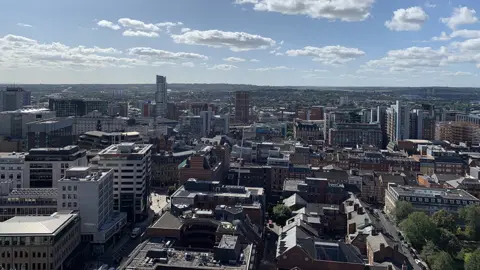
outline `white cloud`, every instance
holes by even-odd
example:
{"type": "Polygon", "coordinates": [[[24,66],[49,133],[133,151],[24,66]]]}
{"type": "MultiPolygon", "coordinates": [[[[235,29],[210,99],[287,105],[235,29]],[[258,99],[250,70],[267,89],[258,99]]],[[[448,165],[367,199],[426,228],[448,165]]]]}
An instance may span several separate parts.
{"type": "Polygon", "coordinates": [[[152,38],[160,36],[155,32],[148,32],[142,31],[136,30],[138,31],[132,30],[127,30],[123,32],[123,36],[132,37],[148,37],[152,38]]]}
{"type": "Polygon", "coordinates": [[[169,33],[171,32],[171,28],[178,26],[182,26],[184,24],[181,22],[164,22],[155,24],[157,26],[161,28],[166,30],[167,33],[169,33]]]}
{"type": "Polygon", "coordinates": [[[444,46],[439,49],[435,50],[430,47],[411,47],[401,50],[393,50],[388,52],[386,56],[378,60],[372,60],[365,64],[369,67],[374,67],[391,68],[392,71],[403,71],[417,67],[438,67],[446,64],[448,59],[449,54],[444,46]]]}
{"type": "Polygon", "coordinates": [[[393,31],[416,31],[420,30],[422,26],[428,18],[428,16],[421,7],[416,6],[405,9],[399,9],[395,11],[391,20],[385,22],[385,26],[389,29],[393,31]]]}
{"type": "Polygon", "coordinates": [[[247,60],[243,58],[233,57],[227,57],[229,58],[225,58],[222,60],[229,62],[244,62],[247,60]]]}
{"type": "Polygon", "coordinates": [[[253,69],[250,69],[248,70],[261,72],[270,71],[287,70],[288,70],[292,69],[285,66],[277,66],[275,67],[269,67],[253,69]]]}
{"type": "Polygon", "coordinates": [[[32,28],[33,26],[29,24],[23,23],[17,23],[17,26],[29,28],[32,28]]]}
{"type": "Polygon", "coordinates": [[[426,8],[436,8],[437,5],[430,2],[426,2],[425,5],[426,8]]]}
{"type": "Polygon", "coordinates": [[[214,70],[222,70],[227,71],[237,68],[237,67],[233,65],[223,64],[218,64],[220,65],[215,65],[207,69],[214,70]]]}
{"type": "Polygon", "coordinates": [[[135,47],[128,50],[130,55],[134,55],[142,57],[147,57],[159,59],[177,60],[182,59],[195,59],[208,60],[208,57],[204,55],[194,53],[180,52],[173,52],[162,50],[155,49],[147,47],[135,47]]]}
{"type": "Polygon", "coordinates": [[[453,13],[451,17],[441,18],[441,22],[445,23],[448,27],[454,30],[460,25],[471,24],[477,23],[478,22],[478,18],[476,16],[476,11],[473,9],[469,9],[468,7],[464,7],[460,6],[460,7],[454,9],[453,13]]]}
{"type": "Polygon", "coordinates": [[[461,52],[474,51],[479,51],[480,53],[480,38],[476,38],[478,39],[471,39],[461,42],[453,42],[451,45],[456,48],[459,48],[461,52]]]}
{"type": "Polygon", "coordinates": [[[473,73],[469,72],[459,71],[455,72],[451,72],[445,71],[447,72],[442,72],[442,75],[449,76],[470,76],[474,75],[473,73]]]}
{"type": "Polygon", "coordinates": [[[191,68],[195,67],[195,64],[193,62],[185,62],[181,64],[183,67],[193,67],[191,68]]]}
{"type": "Polygon", "coordinates": [[[191,29],[189,28],[181,28],[181,32],[183,33],[191,31],[191,29]]]}
{"type": "Polygon", "coordinates": [[[159,27],[151,23],[146,23],[138,20],[127,18],[122,18],[118,20],[119,24],[124,27],[130,29],[139,30],[137,31],[152,32],[159,31],[160,29],[159,27]]]}
{"type": "Polygon", "coordinates": [[[457,30],[453,31],[450,35],[451,38],[457,38],[455,37],[463,38],[467,39],[480,38],[480,30],[468,30],[465,29],[461,30],[457,30]]]}
{"type": "Polygon", "coordinates": [[[235,0],[235,4],[257,4],[258,2],[258,0],[235,0]]]}
{"type": "Polygon", "coordinates": [[[277,52],[274,54],[277,56],[283,56],[284,54],[285,53],[277,52]]]}
{"type": "Polygon", "coordinates": [[[279,13],[291,15],[305,15],[312,18],[347,21],[362,21],[366,19],[370,16],[370,10],[376,0],[295,0],[237,0],[236,4],[243,4],[247,3],[254,4],[254,10],[259,11],[277,12],[279,13]]]}
{"type": "Polygon", "coordinates": [[[303,48],[299,50],[289,50],[285,53],[289,56],[312,56],[314,61],[318,61],[324,64],[335,65],[343,64],[365,55],[365,52],[359,49],[355,48],[350,48],[337,45],[335,46],[316,47],[308,46],[303,48]]]}
{"type": "Polygon", "coordinates": [[[233,51],[245,51],[257,49],[265,49],[276,45],[276,43],[273,39],[243,32],[228,32],[217,30],[210,30],[204,31],[194,30],[178,35],[172,35],[173,40],[177,43],[195,45],[203,45],[217,48],[226,47],[233,51]]]}
{"type": "Polygon", "coordinates": [[[446,41],[451,39],[451,37],[450,36],[446,34],[447,33],[443,31],[439,37],[433,37],[432,40],[435,41],[446,41]]]}
{"type": "Polygon", "coordinates": [[[175,62],[165,61],[155,61],[150,64],[151,65],[156,67],[163,66],[175,66],[176,64],[175,62]]]}
{"type": "Polygon", "coordinates": [[[113,22],[105,20],[101,20],[97,22],[97,25],[101,27],[108,28],[114,30],[119,30],[121,27],[118,25],[113,23],[113,22]]]}
{"type": "Polygon", "coordinates": [[[63,69],[67,68],[72,69],[77,69],[111,67],[115,67],[143,65],[148,64],[140,59],[115,56],[123,53],[114,48],[87,47],[83,46],[71,47],[57,42],[51,43],[40,43],[35,40],[20,36],[12,35],[6,35],[0,39],[0,57],[3,61],[0,66],[14,68],[35,67],[46,68],[63,69]]]}
{"type": "Polygon", "coordinates": [[[249,61],[254,62],[261,62],[257,59],[252,59],[249,61]]]}

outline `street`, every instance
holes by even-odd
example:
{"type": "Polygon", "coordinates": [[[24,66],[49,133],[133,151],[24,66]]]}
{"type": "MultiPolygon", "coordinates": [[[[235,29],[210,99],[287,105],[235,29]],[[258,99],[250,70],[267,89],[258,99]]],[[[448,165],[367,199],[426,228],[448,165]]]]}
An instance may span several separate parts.
{"type": "Polygon", "coordinates": [[[402,252],[407,258],[408,259],[411,266],[414,270],[422,270],[415,262],[415,260],[411,254],[409,249],[403,245],[398,235],[399,230],[395,227],[393,223],[388,220],[385,215],[381,211],[377,211],[380,221],[386,232],[391,235],[391,236],[399,246],[399,247],[402,252]]]}

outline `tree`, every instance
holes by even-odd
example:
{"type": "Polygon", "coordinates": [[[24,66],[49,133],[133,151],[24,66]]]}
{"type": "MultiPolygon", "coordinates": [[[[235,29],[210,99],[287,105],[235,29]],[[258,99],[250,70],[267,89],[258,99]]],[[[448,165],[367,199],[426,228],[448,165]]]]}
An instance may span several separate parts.
{"type": "Polygon", "coordinates": [[[414,210],[414,209],[411,203],[406,201],[397,201],[396,203],[394,215],[397,223],[398,224],[407,218],[414,210]]]}
{"type": "Polygon", "coordinates": [[[442,209],[442,210],[435,212],[431,217],[433,222],[435,223],[438,228],[442,228],[449,231],[453,233],[456,231],[456,220],[455,216],[442,209]]]}
{"type": "Polygon", "coordinates": [[[480,215],[480,205],[468,205],[468,206],[460,209],[460,217],[464,220],[466,225],[466,229],[465,233],[467,237],[471,240],[480,240],[480,218],[478,218],[480,215]]]}
{"type": "Polygon", "coordinates": [[[437,247],[438,247],[450,254],[455,254],[459,251],[461,247],[461,243],[455,235],[455,234],[443,228],[439,228],[441,229],[438,229],[438,238],[436,239],[436,243],[437,247]]]}
{"type": "Polygon", "coordinates": [[[176,190],[175,186],[169,186],[168,189],[168,196],[171,196],[176,190]]]}
{"type": "Polygon", "coordinates": [[[480,248],[478,249],[477,249],[472,253],[469,254],[469,256],[466,256],[464,266],[465,270],[480,270],[480,248]]]}
{"type": "Polygon", "coordinates": [[[433,257],[434,261],[428,262],[431,270],[455,270],[455,263],[451,256],[447,252],[443,251],[441,251],[436,253],[433,257]]]}
{"type": "Polygon", "coordinates": [[[286,222],[292,215],[290,208],[289,208],[283,204],[277,204],[273,209],[273,220],[278,224],[284,226],[286,222]]]}
{"type": "Polygon", "coordinates": [[[426,262],[430,264],[430,262],[434,260],[435,258],[434,259],[435,254],[439,251],[436,245],[432,241],[428,241],[424,246],[421,252],[421,256],[426,262]]]}
{"type": "Polygon", "coordinates": [[[437,235],[437,229],[435,225],[427,215],[423,212],[414,212],[408,216],[408,218],[401,222],[400,227],[404,233],[406,237],[415,248],[420,249],[425,245],[427,241],[436,239],[437,235]]]}

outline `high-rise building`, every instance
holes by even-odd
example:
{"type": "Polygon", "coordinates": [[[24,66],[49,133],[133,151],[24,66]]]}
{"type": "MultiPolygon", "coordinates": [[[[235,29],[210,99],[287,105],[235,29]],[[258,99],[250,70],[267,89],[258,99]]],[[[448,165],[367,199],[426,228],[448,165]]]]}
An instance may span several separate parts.
{"type": "Polygon", "coordinates": [[[99,99],[49,99],[49,109],[56,112],[56,116],[58,117],[79,116],[83,116],[93,111],[97,111],[103,114],[108,114],[108,101],[99,99]]]}
{"type": "Polygon", "coordinates": [[[6,90],[0,92],[0,111],[12,111],[20,109],[24,106],[31,105],[31,92],[27,91],[22,88],[18,87],[7,87],[6,90]]]}
{"type": "Polygon", "coordinates": [[[95,171],[90,167],[75,167],[67,170],[65,177],[58,181],[58,195],[57,206],[58,210],[70,210],[79,211],[81,218],[81,228],[82,238],[95,245],[95,251],[102,253],[104,250],[104,246],[114,235],[118,233],[127,222],[126,213],[122,213],[114,212],[113,207],[113,178],[113,170],[108,168],[95,171]]]}
{"type": "Polygon", "coordinates": [[[250,107],[250,96],[249,92],[245,91],[237,91],[235,94],[235,121],[239,123],[248,123],[250,119],[249,111],[250,107]]]}
{"type": "Polygon", "coordinates": [[[77,146],[70,145],[62,148],[41,148],[31,149],[25,157],[25,167],[23,188],[48,188],[57,187],[58,180],[64,177],[65,173],[68,168],[87,165],[86,150],[82,150],[77,146]]]}
{"type": "Polygon", "coordinates": [[[147,215],[147,192],[149,188],[151,173],[151,154],[152,144],[121,143],[112,145],[104,149],[98,153],[99,159],[98,163],[100,168],[114,169],[114,183],[113,187],[114,201],[114,211],[127,212],[127,219],[133,223],[147,215]]]}
{"type": "Polygon", "coordinates": [[[157,75],[156,78],[156,90],[155,94],[156,110],[156,117],[165,117],[166,113],[167,105],[167,84],[166,77],[164,76],[157,75]]]}
{"type": "Polygon", "coordinates": [[[395,141],[409,139],[410,133],[410,109],[408,105],[401,104],[401,101],[396,101],[396,103],[387,109],[387,132],[389,141],[395,141]]]}

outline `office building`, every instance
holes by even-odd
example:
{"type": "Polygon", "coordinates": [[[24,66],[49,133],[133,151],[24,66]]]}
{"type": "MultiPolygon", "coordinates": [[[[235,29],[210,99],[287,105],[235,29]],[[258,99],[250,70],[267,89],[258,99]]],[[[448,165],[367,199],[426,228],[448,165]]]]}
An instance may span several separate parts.
{"type": "Polygon", "coordinates": [[[383,144],[382,139],[382,132],[381,127],[379,123],[335,123],[329,131],[329,143],[331,146],[342,147],[355,147],[358,145],[371,145],[376,147],[381,148],[383,144]]]}
{"type": "Polygon", "coordinates": [[[72,145],[61,148],[39,148],[31,149],[25,157],[24,188],[48,188],[57,187],[58,180],[65,176],[65,171],[70,168],[80,166],[87,166],[86,150],[82,150],[77,146],[72,145]]]}
{"type": "Polygon", "coordinates": [[[387,110],[387,132],[389,141],[395,141],[409,139],[410,133],[410,109],[408,105],[403,104],[399,101],[396,101],[396,103],[390,106],[387,110]]]}
{"type": "Polygon", "coordinates": [[[12,186],[15,188],[21,188],[23,184],[24,175],[25,167],[25,157],[26,153],[18,152],[20,153],[14,152],[0,152],[0,182],[7,181],[12,182],[12,186]]]}
{"type": "Polygon", "coordinates": [[[189,157],[197,152],[193,150],[188,150],[190,151],[174,152],[160,151],[158,154],[152,155],[152,173],[151,186],[158,188],[166,188],[170,186],[179,186],[179,165],[189,157]]]}
{"type": "Polygon", "coordinates": [[[0,222],[7,220],[16,216],[47,216],[57,212],[57,198],[58,194],[56,188],[20,188],[18,189],[7,189],[5,193],[6,194],[0,193],[0,222]]]}
{"type": "Polygon", "coordinates": [[[229,114],[221,115],[215,115],[211,109],[207,111],[203,111],[198,115],[192,115],[180,116],[180,128],[181,132],[190,133],[194,136],[199,137],[205,137],[213,135],[223,135],[228,134],[229,130],[229,114]]]}
{"type": "Polygon", "coordinates": [[[49,109],[56,112],[56,117],[80,116],[84,116],[93,111],[97,111],[103,114],[108,114],[108,100],[94,99],[58,99],[50,98],[49,101],[49,109]]]}
{"type": "Polygon", "coordinates": [[[138,132],[113,132],[93,131],[89,131],[79,136],[77,144],[80,148],[89,150],[94,149],[103,149],[113,144],[116,144],[124,142],[142,143],[143,139],[138,132]]]}
{"type": "Polygon", "coordinates": [[[12,111],[4,111],[0,113],[0,123],[2,123],[2,127],[0,130],[0,135],[18,139],[25,139],[27,136],[27,124],[31,122],[47,119],[54,118],[56,113],[44,108],[40,109],[19,109],[12,111]]]}
{"type": "Polygon", "coordinates": [[[186,159],[178,166],[179,170],[179,176],[180,184],[184,184],[189,178],[194,178],[205,181],[222,181],[224,177],[224,166],[222,161],[222,157],[218,156],[217,152],[213,150],[216,147],[222,147],[220,146],[209,146],[204,147],[196,153],[190,156],[186,159]]]}
{"type": "Polygon", "coordinates": [[[121,143],[109,146],[98,153],[99,161],[98,159],[99,168],[104,169],[114,169],[114,203],[113,205],[114,211],[127,212],[128,221],[135,222],[141,219],[147,215],[148,204],[147,199],[150,182],[151,172],[151,154],[152,144],[121,143]]]}
{"type": "MultiPolygon", "coordinates": [[[[459,121],[452,122],[437,122],[435,126],[435,139],[440,140],[445,140],[455,144],[462,143],[469,143],[475,145],[480,144],[480,126],[473,122],[459,121]]],[[[472,119],[475,120],[475,118],[472,119]]]]}
{"type": "Polygon", "coordinates": [[[299,139],[303,142],[309,142],[319,140],[326,140],[326,130],[325,121],[323,120],[310,121],[296,120],[294,123],[294,138],[299,139]]]}
{"type": "Polygon", "coordinates": [[[37,269],[54,270],[69,269],[65,262],[68,257],[80,243],[80,217],[77,213],[69,212],[58,212],[48,216],[18,216],[0,223],[0,254],[2,254],[0,261],[0,266],[4,269],[37,269]]]}
{"type": "Polygon", "coordinates": [[[113,169],[102,169],[94,172],[91,167],[75,167],[67,170],[65,177],[58,181],[58,202],[57,206],[59,211],[66,210],[71,210],[78,211],[81,217],[81,227],[82,239],[95,245],[95,252],[99,253],[103,253],[105,247],[110,244],[113,236],[121,231],[127,221],[127,214],[120,212],[114,212],[113,207],[113,184],[114,182],[113,169]]]}
{"type": "Polygon", "coordinates": [[[156,105],[155,109],[156,113],[155,117],[164,117],[166,116],[167,104],[167,81],[165,76],[161,76],[157,75],[156,78],[156,84],[155,101],[156,105]]]}
{"type": "Polygon", "coordinates": [[[27,124],[27,146],[26,150],[29,150],[33,148],[49,148],[62,147],[66,145],[72,145],[74,142],[73,127],[73,123],[74,119],[70,118],[52,118],[50,119],[42,120],[31,122],[27,124]]]}
{"type": "Polygon", "coordinates": [[[235,92],[235,122],[238,123],[249,123],[250,119],[250,93],[246,91],[239,91],[235,92]]]}
{"type": "Polygon", "coordinates": [[[480,200],[462,189],[446,189],[434,188],[416,187],[404,186],[393,184],[389,184],[385,194],[385,213],[392,214],[394,213],[397,201],[405,201],[410,202],[416,211],[423,211],[430,215],[442,209],[454,213],[458,213],[459,209],[468,205],[475,204],[480,204],[480,200]]]}
{"type": "Polygon", "coordinates": [[[8,87],[4,90],[0,92],[0,111],[14,111],[20,109],[24,106],[31,105],[31,92],[27,91],[20,87],[14,87],[8,87]]]}
{"type": "MultiPolygon", "coordinates": [[[[104,115],[99,112],[93,112],[81,117],[77,117],[73,118],[73,134],[77,136],[85,133],[91,131],[117,132],[123,132],[128,131],[129,127],[127,123],[128,118],[122,117],[113,117],[104,115]]],[[[131,128],[136,128],[141,129],[141,127],[136,126],[131,126],[131,128]]]]}

